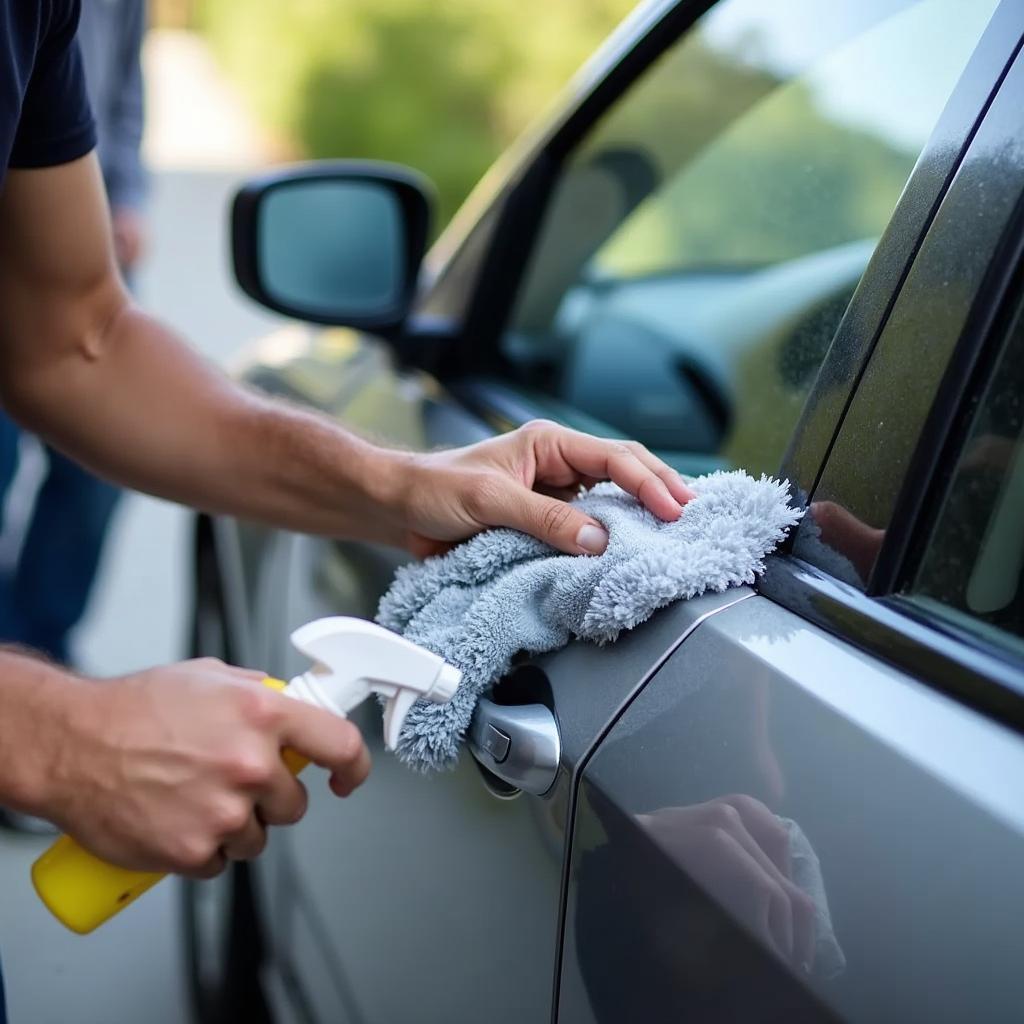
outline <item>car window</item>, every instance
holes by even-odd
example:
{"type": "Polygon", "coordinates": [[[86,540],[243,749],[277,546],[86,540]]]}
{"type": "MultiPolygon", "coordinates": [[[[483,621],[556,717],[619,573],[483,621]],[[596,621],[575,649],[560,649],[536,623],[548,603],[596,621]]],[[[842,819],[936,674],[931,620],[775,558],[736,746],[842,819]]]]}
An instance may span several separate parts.
{"type": "Polygon", "coordinates": [[[722,0],[640,77],[568,159],[552,197],[501,348],[518,386],[539,392],[657,450],[686,472],[738,465],[753,471],[775,471],[824,355],[907,178],[993,9],[996,0],[869,0],[822,4],[816,0],[722,0]]]}
{"type": "Polygon", "coordinates": [[[915,601],[962,626],[983,633],[1003,644],[1009,642],[1024,653],[1024,312],[1018,312],[983,395],[972,400],[975,411],[919,565],[905,593],[915,601]]]}

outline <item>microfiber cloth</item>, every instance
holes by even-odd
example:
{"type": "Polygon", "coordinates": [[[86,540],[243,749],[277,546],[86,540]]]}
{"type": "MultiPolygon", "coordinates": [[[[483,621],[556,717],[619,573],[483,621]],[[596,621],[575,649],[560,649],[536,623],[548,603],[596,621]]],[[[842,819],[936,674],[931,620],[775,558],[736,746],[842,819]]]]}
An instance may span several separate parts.
{"type": "Polygon", "coordinates": [[[485,531],[443,555],[400,568],[378,609],[377,621],[443,657],[464,674],[453,700],[441,705],[419,700],[408,715],[398,744],[397,756],[416,769],[426,770],[452,766],[479,696],[509,670],[511,660],[520,650],[534,654],[561,648],[576,637],[604,645],[647,619],[656,610],[678,600],[751,582],[764,570],[764,559],[802,515],[789,504],[787,484],[765,476],[755,479],[741,471],[717,472],[687,481],[695,495],[676,522],[661,521],[613,483],[598,484],[573,501],[580,510],[605,525],[610,539],[601,556],[565,555],[541,541],[511,529],[485,531]]]}

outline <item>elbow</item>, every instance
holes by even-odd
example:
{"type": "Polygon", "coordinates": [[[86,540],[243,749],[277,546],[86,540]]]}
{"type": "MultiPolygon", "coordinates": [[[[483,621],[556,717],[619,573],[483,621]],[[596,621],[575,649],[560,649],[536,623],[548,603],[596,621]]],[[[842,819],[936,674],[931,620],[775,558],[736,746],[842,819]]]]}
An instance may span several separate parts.
{"type": "Polygon", "coordinates": [[[133,309],[131,298],[117,279],[106,283],[85,301],[61,309],[52,307],[43,314],[20,326],[8,345],[0,346],[0,400],[5,411],[20,425],[45,436],[54,422],[61,420],[61,409],[83,406],[78,397],[98,396],[97,386],[105,375],[105,367],[111,363],[122,333],[121,326],[133,309]]]}

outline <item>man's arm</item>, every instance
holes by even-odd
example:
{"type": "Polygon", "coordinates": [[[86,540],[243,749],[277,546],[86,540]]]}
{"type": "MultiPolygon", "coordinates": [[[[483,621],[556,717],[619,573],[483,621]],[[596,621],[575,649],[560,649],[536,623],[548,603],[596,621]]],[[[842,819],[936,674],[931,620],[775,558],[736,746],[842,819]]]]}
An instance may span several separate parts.
{"type": "Polygon", "coordinates": [[[98,164],[92,155],[59,167],[9,173],[0,201],[4,231],[0,240],[0,398],[16,419],[100,474],[122,484],[211,511],[255,518],[298,530],[382,541],[426,553],[493,525],[524,529],[568,552],[603,551],[604,529],[558,498],[536,492],[535,487],[565,493],[580,482],[611,477],[664,519],[675,519],[690,494],[679,476],[639,445],[595,439],[551,424],[541,424],[457,452],[419,455],[379,449],[345,431],[328,419],[245,392],[165,327],[134,306],[117,278],[98,164]]]}

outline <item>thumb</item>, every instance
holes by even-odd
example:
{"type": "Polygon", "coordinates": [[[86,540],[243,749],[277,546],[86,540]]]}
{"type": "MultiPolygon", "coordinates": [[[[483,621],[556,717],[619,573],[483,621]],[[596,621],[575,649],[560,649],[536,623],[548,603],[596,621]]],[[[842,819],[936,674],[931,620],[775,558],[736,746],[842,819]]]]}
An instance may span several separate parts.
{"type": "Polygon", "coordinates": [[[607,532],[602,525],[562,500],[527,490],[521,501],[511,503],[507,512],[508,520],[506,525],[530,534],[558,549],[570,554],[582,554],[599,555],[605,551],[608,541],[607,532]]]}

